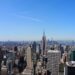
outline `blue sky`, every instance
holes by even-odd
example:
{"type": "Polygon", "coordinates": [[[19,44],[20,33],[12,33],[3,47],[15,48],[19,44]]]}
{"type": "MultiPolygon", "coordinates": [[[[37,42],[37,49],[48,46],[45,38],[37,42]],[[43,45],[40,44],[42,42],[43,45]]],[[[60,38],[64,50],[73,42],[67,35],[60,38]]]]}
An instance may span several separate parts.
{"type": "Polygon", "coordinates": [[[55,38],[53,39],[57,40],[68,40],[66,39],[71,40],[75,40],[75,0],[0,0],[0,40],[40,40],[42,36],[44,29],[47,37],[47,39],[55,38]]]}

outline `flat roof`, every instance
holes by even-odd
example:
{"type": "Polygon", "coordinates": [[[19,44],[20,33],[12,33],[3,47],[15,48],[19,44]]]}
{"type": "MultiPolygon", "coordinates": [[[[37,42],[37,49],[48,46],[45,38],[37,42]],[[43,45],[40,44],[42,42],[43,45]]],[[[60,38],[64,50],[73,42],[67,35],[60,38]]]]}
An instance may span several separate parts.
{"type": "Polygon", "coordinates": [[[75,67],[75,61],[68,61],[70,62],[66,62],[66,65],[71,67],[75,67]]]}
{"type": "Polygon", "coordinates": [[[61,51],[57,50],[48,50],[48,53],[59,53],[61,51]]]}

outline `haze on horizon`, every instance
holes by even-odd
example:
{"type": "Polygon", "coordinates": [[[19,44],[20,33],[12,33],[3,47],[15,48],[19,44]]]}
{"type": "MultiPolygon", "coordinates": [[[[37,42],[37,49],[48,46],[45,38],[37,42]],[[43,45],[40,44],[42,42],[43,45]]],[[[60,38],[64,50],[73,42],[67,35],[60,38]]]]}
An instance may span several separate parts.
{"type": "Polygon", "coordinates": [[[52,38],[56,40],[75,40],[75,0],[0,0],[0,40],[40,40],[43,34],[43,30],[45,30],[45,32],[47,39],[51,39],[52,38]]]}

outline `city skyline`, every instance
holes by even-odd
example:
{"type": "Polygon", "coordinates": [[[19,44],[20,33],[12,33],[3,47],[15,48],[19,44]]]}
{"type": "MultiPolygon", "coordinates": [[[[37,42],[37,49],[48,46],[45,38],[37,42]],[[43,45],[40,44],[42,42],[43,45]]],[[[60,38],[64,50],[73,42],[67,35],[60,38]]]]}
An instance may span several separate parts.
{"type": "Polygon", "coordinates": [[[0,12],[1,10],[0,15],[0,40],[4,41],[5,40],[41,40],[43,35],[43,31],[45,30],[45,32],[47,39],[51,39],[53,38],[55,40],[75,40],[75,25],[74,27],[75,23],[74,21],[75,19],[75,12],[74,8],[75,6],[75,2],[74,0],[70,1],[72,0],[0,0],[0,12]]]}

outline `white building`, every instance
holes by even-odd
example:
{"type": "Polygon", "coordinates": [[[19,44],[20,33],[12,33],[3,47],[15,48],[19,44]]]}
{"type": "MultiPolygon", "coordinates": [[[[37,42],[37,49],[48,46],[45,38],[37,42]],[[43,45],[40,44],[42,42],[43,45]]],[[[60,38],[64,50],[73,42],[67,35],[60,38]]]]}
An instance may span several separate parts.
{"type": "Polygon", "coordinates": [[[47,67],[47,71],[48,69],[51,73],[51,75],[59,75],[59,66],[61,55],[60,51],[56,50],[48,50],[47,55],[48,60],[47,67]]]}

